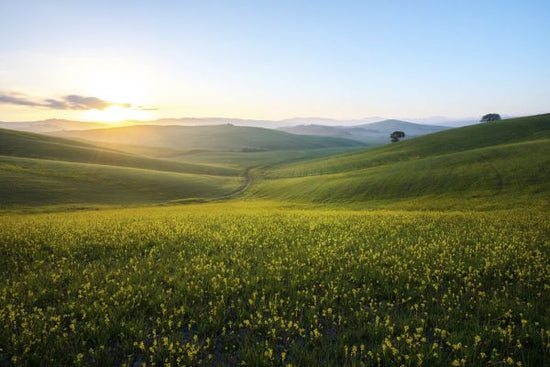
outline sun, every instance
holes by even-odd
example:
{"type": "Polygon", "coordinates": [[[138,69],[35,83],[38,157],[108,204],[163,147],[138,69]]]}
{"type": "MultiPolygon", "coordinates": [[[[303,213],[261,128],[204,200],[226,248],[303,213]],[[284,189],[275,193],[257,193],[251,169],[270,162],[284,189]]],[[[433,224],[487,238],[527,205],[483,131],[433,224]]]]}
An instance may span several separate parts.
{"type": "Polygon", "coordinates": [[[98,110],[96,109],[85,111],[84,116],[83,116],[85,120],[90,121],[110,123],[113,124],[122,122],[128,120],[145,120],[149,118],[149,114],[145,111],[141,110],[137,110],[130,107],[112,106],[102,110],[98,110]]]}

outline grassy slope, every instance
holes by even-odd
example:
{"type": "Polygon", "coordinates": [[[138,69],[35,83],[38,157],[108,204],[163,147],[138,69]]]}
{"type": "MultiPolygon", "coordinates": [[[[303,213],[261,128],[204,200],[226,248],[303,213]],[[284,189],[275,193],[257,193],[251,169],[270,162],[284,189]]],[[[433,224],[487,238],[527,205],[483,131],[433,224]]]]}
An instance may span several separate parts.
{"type": "Polygon", "coordinates": [[[95,141],[92,145],[99,147],[110,150],[115,150],[121,152],[143,156],[152,158],[171,159],[179,156],[188,152],[185,150],[181,150],[168,148],[156,147],[152,147],[137,145],[118,144],[112,143],[99,142],[95,141]]]}
{"type": "Polygon", "coordinates": [[[415,160],[421,158],[470,150],[494,145],[539,139],[550,138],[550,114],[501,121],[497,123],[487,123],[464,127],[428,135],[382,147],[370,149],[330,158],[299,164],[289,165],[269,173],[273,177],[285,177],[304,176],[318,174],[342,172],[392,163],[399,161],[415,160]]]}
{"type": "Polygon", "coordinates": [[[300,136],[270,129],[224,125],[216,126],[135,126],[107,129],[101,129],[82,131],[62,131],[55,134],[59,136],[120,144],[128,144],[184,150],[242,151],[244,149],[273,150],[304,149],[313,149],[362,146],[360,142],[337,138],[310,136],[300,136]]]}
{"type": "Polygon", "coordinates": [[[298,202],[375,204],[399,201],[399,205],[415,202],[416,207],[441,207],[442,203],[453,208],[462,204],[458,199],[476,200],[484,205],[537,202],[548,202],[550,187],[550,114],[466,127],[422,137],[392,145],[332,157],[300,162],[307,158],[321,157],[338,152],[344,148],[306,151],[238,152],[201,152],[181,156],[187,163],[149,158],[103,149],[84,143],[32,134],[0,130],[0,152],[5,155],[47,158],[43,159],[22,159],[2,156],[0,196],[2,206],[76,203],[137,204],[189,198],[210,198],[222,196],[237,190],[242,178],[213,176],[235,174],[246,167],[262,165],[275,165],[276,169],[263,169],[264,179],[256,172],[253,183],[247,192],[248,197],[273,199],[298,202]],[[79,162],[132,166],[146,170],[83,164],[79,162]],[[76,161],[80,163],[55,162],[51,159],[76,161]],[[207,173],[212,176],[182,174],[181,173],[207,173]],[[224,164],[226,168],[210,166],[224,164]],[[158,170],[175,172],[162,174],[158,170]]]}
{"type": "Polygon", "coordinates": [[[237,189],[242,182],[242,177],[218,176],[167,172],[121,167],[47,160],[0,156],[0,207],[61,205],[72,204],[130,205],[156,203],[185,198],[212,198],[228,194],[237,189]]]}
{"type": "Polygon", "coordinates": [[[256,181],[248,195],[257,197],[309,202],[360,203],[392,200],[427,199],[419,202],[423,206],[458,206],[466,204],[456,199],[476,201],[488,206],[528,203],[534,200],[543,203],[548,203],[550,188],[550,114],[467,127],[439,133],[392,145],[326,159],[282,166],[277,169],[265,172],[267,179],[256,181]]]}
{"type": "Polygon", "coordinates": [[[83,205],[131,205],[156,203],[174,200],[198,198],[214,198],[232,193],[242,185],[241,169],[149,158],[102,148],[76,141],[30,133],[0,129],[0,207],[5,208],[25,206],[42,206],[76,204],[83,205]]]}
{"type": "Polygon", "coordinates": [[[0,129],[0,155],[24,157],[66,161],[128,167],[185,173],[209,174],[214,175],[237,175],[239,171],[234,169],[193,164],[150,158],[95,146],[77,141],[24,132],[0,129]]]}
{"type": "Polygon", "coordinates": [[[202,151],[192,152],[172,158],[190,163],[223,165],[227,167],[242,168],[270,165],[285,162],[285,163],[330,156],[345,153],[359,148],[356,147],[352,148],[335,148],[319,149],[297,150],[272,151],[254,152],[224,152],[202,151]]]}

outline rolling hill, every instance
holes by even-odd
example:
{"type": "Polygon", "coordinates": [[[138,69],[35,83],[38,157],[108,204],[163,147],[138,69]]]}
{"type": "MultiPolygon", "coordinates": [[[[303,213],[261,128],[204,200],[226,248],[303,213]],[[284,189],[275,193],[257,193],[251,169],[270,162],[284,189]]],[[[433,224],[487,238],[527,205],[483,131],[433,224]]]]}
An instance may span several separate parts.
{"type": "Polygon", "coordinates": [[[238,170],[210,165],[192,164],[161,159],[154,159],[135,154],[130,154],[85,143],[78,141],[38,134],[10,130],[0,129],[0,155],[65,161],[127,167],[184,173],[191,173],[229,176],[239,174],[238,170]]]}
{"type": "Polygon", "coordinates": [[[243,181],[242,177],[230,176],[220,176],[182,173],[93,164],[78,163],[61,161],[0,156],[0,208],[13,207],[75,205],[83,206],[110,205],[140,205],[195,198],[206,199],[227,195],[239,189],[243,181]]]}
{"type": "Polygon", "coordinates": [[[301,135],[313,135],[351,139],[359,141],[369,145],[380,145],[389,143],[389,136],[392,132],[397,130],[405,132],[407,137],[415,137],[448,129],[448,127],[419,124],[397,120],[385,120],[378,122],[348,126],[333,126],[313,124],[309,125],[302,125],[278,128],[279,130],[301,135]]]}
{"type": "Polygon", "coordinates": [[[244,169],[252,167],[252,183],[244,194],[245,198],[277,200],[288,202],[350,204],[362,206],[392,206],[422,208],[462,207],[469,204],[504,207],[514,204],[548,204],[550,189],[550,115],[539,115],[471,126],[438,132],[393,144],[338,154],[362,145],[352,140],[295,135],[264,129],[227,126],[193,127],[156,127],[142,126],[74,132],[68,133],[102,140],[107,147],[70,139],[0,129],[0,197],[2,206],[76,204],[134,205],[166,202],[175,200],[220,198],[239,191],[248,184],[243,175],[244,169]],[[178,159],[159,159],[115,150],[121,140],[132,144],[136,151],[169,153],[178,159]],[[184,146],[196,148],[184,154],[179,142],[187,131],[184,146]],[[199,150],[198,146],[212,150],[199,150]]]}
{"type": "Polygon", "coordinates": [[[210,164],[218,166],[222,165],[226,167],[237,168],[243,169],[262,166],[269,166],[281,163],[288,163],[338,155],[352,151],[357,150],[357,148],[327,148],[325,149],[289,150],[268,151],[246,152],[228,152],[206,151],[193,151],[171,157],[172,159],[184,162],[206,165],[210,164]]]}
{"type": "Polygon", "coordinates": [[[350,147],[361,147],[362,143],[352,140],[331,137],[301,136],[270,129],[236,126],[227,124],[214,126],[164,126],[138,125],[116,128],[79,131],[62,131],[50,134],[57,136],[98,142],[175,149],[183,151],[199,150],[218,151],[238,151],[245,152],[250,151],[293,150],[350,147]]]}
{"type": "Polygon", "coordinates": [[[151,158],[111,150],[72,140],[30,133],[0,129],[0,207],[64,205],[70,204],[89,205],[134,205],[165,202],[170,200],[217,198],[239,190],[245,182],[242,169],[197,164],[151,158]]]}
{"type": "Polygon", "coordinates": [[[547,205],[550,198],[550,114],[475,125],[436,133],[385,146],[318,160],[282,165],[257,175],[256,184],[251,187],[249,196],[289,201],[327,203],[370,203],[400,200],[402,206],[405,201],[423,201],[424,205],[463,205],[468,200],[477,201],[486,205],[505,205],[512,202],[529,203],[533,200],[547,205]]]}

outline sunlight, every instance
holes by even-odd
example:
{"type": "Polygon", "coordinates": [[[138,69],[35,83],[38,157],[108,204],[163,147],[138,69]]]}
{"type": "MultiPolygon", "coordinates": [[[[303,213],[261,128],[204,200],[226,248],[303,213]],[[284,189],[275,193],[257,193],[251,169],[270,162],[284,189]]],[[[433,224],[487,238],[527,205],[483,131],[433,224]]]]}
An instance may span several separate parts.
{"type": "Polygon", "coordinates": [[[113,106],[103,110],[99,110],[95,109],[86,111],[85,110],[83,118],[88,121],[104,122],[111,123],[118,123],[127,120],[145,120],[149,118],[149,114],[147,111],[132,109],[134,108],[126,108],[118,106],[113,106]]]}

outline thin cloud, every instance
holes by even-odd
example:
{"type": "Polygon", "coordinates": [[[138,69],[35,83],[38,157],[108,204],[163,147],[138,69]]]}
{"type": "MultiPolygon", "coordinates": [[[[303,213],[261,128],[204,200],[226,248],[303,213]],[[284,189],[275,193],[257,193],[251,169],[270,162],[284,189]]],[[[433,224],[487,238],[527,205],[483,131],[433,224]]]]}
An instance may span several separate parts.
{"type": "Polygon", "coordinates": [[[40,103],[34,102],[26,98],[23,94],[17,93],[0,93],[0,103],[5,104],[10,104],[28,106],[41,106],[41,104],[40,103]]]}
{"type": "Polygon", "coordinates": [[[110,107],[116,106],[124,108],[132,108],[142,110],[153,110],[153,108],[148,108],[141,106],[134,106],[129,103],[117,103],[103,100],[99,98],[77,95],[68,95],[58,99],[41,99],[43,100],[32,99],[23,94],[14,92],[0,92],[0,104],[9,104],[53,109],[60,110],[90,110],[94,109],[99,110],[104,110],[110,107]]]}
{"type": "Polygon", "coordinates": [[[118,106],[124,108],[130,108],[133,106],[128,103],[115,103],[103,100],[96,97],[88,97],[77,95],[69,95],[64,97],[63,98],[62,103],[64,103],[64,109],[68,109],[85,110],[92,109],[103,110],[109,107],[114,106],[118,106]]]}

